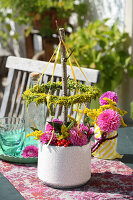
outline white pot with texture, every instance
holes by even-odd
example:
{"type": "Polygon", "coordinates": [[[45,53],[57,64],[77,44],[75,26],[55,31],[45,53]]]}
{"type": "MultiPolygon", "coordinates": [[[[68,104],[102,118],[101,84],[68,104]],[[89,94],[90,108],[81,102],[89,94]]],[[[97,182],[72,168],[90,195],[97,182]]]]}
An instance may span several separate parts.
{"type": "Polygon", "coordinates": [[[60,146],[62,147],[43,144],[40,141],[39,145],[38,160],[38,175],[39,179],[43,181],[46,185],[57,188],[67,188],[76,187],[85,184],[90,179],[91,175],[91,145],[89,142],[87,145],[79,146],[67,146],[69,147],[60,146]]]}

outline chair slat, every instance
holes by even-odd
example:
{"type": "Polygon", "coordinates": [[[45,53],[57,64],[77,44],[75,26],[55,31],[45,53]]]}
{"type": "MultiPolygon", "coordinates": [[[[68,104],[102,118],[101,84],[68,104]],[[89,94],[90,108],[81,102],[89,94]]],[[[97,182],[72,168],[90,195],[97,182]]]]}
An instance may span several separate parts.
{"type": "MultiPolygon", "coordinates": [[[[11,68],[26,71],[31,72],[36,71],[34,72],[42,73],[48,63],[49,62],[40,61],[29,59],[17,57],[11,56],[9,56],[7,60],[6,68],[11,68]]],[[[81,67],[82,70],[90,83],[96,83],[98,82],[100,77],[100,73],[99,70],[90,69],[81,67]]],[[[77,80],[86,81],[85,77],[84,76],[81,72],[79,68],[74,66],[73,67],[74,72],[76,76],[76,78],[77,80]]],[[[54,76],[61,77],[62,77],[62,68],[61,64],[57,64],[56,67],[55,71],[54,76]]],[[[51,76],[53,72],[54,64],[55,63],[49,63],[49,65],[44,73],[51,76]]],[[[70,76],[70,79],[73,79],[73,74],[69,65],[67,65],[67,75],[70,76]]]]}
{"type": "Polygon", "coordinates": [[[17,77],[17,79],[15,85],[16,85],[14,91],[12,98],[11,108],[9,113],[9,117],[13,116],[13,112],[15,105],[16,100],[19,87],[21,78],[21,73],[23,72],[19,71],[17,77]]]}
{"type": "MultiPolygon", "coordinates": [[[[57,105],[55,113],[55,118],[60,118],[60,120],[64,119],[62,117],[64,116],[61,115],[62,111],[62,107],[59,107],[59,105],[57,105]]],[[[63,93],[62,90],[60,90],[59,95],[60,96],[62,96],[63,93]]]]}
{"type": "Polygon", "coordinates": [[[18,100],[16,109],[15,114],[14,116],[17,117],[19,112],[20,107],[20,103],[22,106],[21,102],[22,96],[23,91],[24,93],[25,84],[27,76],[27,72],[24,72],[23,75],[21,86],[19,95],[18,96],[18,100]]]}
{"type": "MultiPolygon", "coordinates": [[[[22,103],[22,108],[20,116],[24,117],[24,100],[22,103]]],[[[27,89],[29,87],[30,83],[30,77],[29,73],[27,73],[28,77],[26,88],[27,89]]]]}
{"type": "Polygon", "coordinates": [[[3,99],[1,107],[0,117],[8,116],[7,115],[7,113],[6,113],[8,106],[9,98],[11,91],[11,89],[13,81],[14,74],[15,70],[14,69],[10,69],[8,73],[7,81],[5,90],[3,99]]]}

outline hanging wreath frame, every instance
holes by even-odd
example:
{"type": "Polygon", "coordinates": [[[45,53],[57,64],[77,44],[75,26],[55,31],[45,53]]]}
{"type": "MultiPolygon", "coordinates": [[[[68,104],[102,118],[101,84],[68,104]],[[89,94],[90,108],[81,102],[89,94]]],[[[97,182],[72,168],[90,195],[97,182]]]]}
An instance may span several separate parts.
{"type": "Polygon", "coordinates": [[[65,106],[70,107],[70,106],[78,103],[79,104],[85,103],[89,102],[90,103],[92,99],[96,99],[100,94],[100,90],[96,87],[94,86],[90,86],[82,84],[79,82],[76,83],[72,80],[68,80],[68,88],[70,91],[77,90],[81,93],[79,94],[80,93],[70,96],[59,96],[53,95],[51,94],[58,90],[59,92],[62,88],[62,82],[49,82],[46,84],[37,85],[25,91],[22,96],[23,96],[23,99],[26,100],[28,106],[31,102],[37,103],[35,104],[38,105],[42,103],[46,103],[48,106],[49,108],[51,105],[55,105],[55,108],[57,104],[60,106],[65,106]]]}
{"type": "MultiPolygon", "coordinates": [[[[95,98],[100,96],[100,91],[97,87],[93,86],[91,86],[84,73],[74,57],[76,63],[81,72],[84,76],[89,85],[86,85],[82,84],[76,80],[76,78],[71,61],[70,60],[70,55],[73,53],[71,52],[69,56],[70,49],[67,48],[65,44],[64,40],[61,40],[55,51],[49,61],[47,65],[41,75],[38,81],[37,85],[36,85],[32,88],[27,89],[22,95],[23,98],[28,106],[31,102],[33,102],[38,106],[39,104],[46,103],[51,114],[52,115],[54,114],[53,110],[58,104],[61,108],[62,106],[64,107],[63,116],[65,122],[67,122],[67,118],[66,113],[67,113],[66,109],[75,104],[80,105],[84,103],[86,105],[91,102],[92,99],[97,99],[95,98]],[[61,82],[53,82],[53,78],[58,58],[60,47],[62,48],[62,45],[65,50],[66,50],[68,57],[63,60],[64,64],[61,64],[66,67],[67,58],[69,62],[74,80],[70,80],[66,78],[66,74],[64,75],[66,80],[67,81],[61,82]],[[41,79],[54,55],[56,55],[53,72],[51,81],[46,84],[42,84],[40,85],[38,84],[41,79]],[[56,91],[60,91],[61,89],[63,90],[65,95],[61,96],[57,96],[52,94],[56,91]],[[71,90],[69,91],[75,90],[77,94],[73,95],[67,96],[67,89],[71,90]]],[[[64,68],[63,73],[65,70],[64,68]]]]}

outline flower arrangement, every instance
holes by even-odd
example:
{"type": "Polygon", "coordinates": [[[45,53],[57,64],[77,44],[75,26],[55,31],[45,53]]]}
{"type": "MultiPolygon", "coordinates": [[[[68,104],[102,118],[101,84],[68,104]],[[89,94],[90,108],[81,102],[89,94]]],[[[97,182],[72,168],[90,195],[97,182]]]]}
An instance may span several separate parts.
{"type": "MultiPolygon", "coordinates": [[[[78,122],[69,115],[70,121],[67,120],[67,109],[71,106],[76,104],[78,111],[80,106],[84,103],[84,109],[86,108],[87,104],[91,102],[92,99],[96,99],[99,95],[100,91],[96,86],[86,85],[82,83],[77,81],[74,72],[73,68],[71,64],[70,57],[68,53],[69,51],[66,46],[63,39],[62,39],[56,49],[53,55],[56,53],[56,58],[52,76],[52,80],[46,84],[38,85],[39,81],[43,74],[44,74],[45,70],[43,72],[36,85],[31,88],[28,88],[22,95],[22,96],[26,103],[27,107],[33,101],[37,106],[40,104],[45,103],[47,106],[51,116],[54,118],[55,110],[57,105],[62,108],[63,116],[63,120],[62,122],[55,119],[49,122],[44,131],[38,130],[34,123],[31,123],[35,126],[31,128],[35,131],[27,135],[27,137],[32,136],[36,137],[34,138],[40,141],[44,144],[48,144],[61,146],[61,142],[65,142],[64,146],[72,145],[81,146],[88,143],[90,138],[89,132],[90,130],[89,125],[85,126],[82,124],[80,124],[81,118],[83,117],[83,113],[79,116],[79,120],[78,122]],[[62,58],[65,62],[62,66],[63,81],[53,82],[53,78],[54,72],[56,65],[59,50],[62,45],[61,51],[68,54],[68,58],[66,59],[64,59],[66,56],[62,58]],[[74,80],[70,80],[67,76],[66,69],[66,65],[67,59],[69,60],[70,65],[74,80]],[[53,95],[53,92],[63,90],[63,96],[59,96],[53,95]],[[71,95],[71,92],[75,91],[75,95],[71,95]],[[67,94],[67,90],[69,90],[70,94],[67,94]]],[[[84,73],[78,64],[77,65],[87,81],[89,83],[84,73]]],[[[59,29],[60,37],[64,30],[59,29]]],[[[73,53],[71,51],[70,55],[73,53]]],[[[46,69],[48,65],[44,68],[46,69]]],[[[79,112],[76,113],[79,114],[79,112]]]]}
{"type": "Polygon", "coordinates": [[[68,125],[65,125],[62,120],[56,119],[51,120],[53,121],[48,122],[44,131],[35,130],[35,131],[27,135],[26,137],[34,136],[34,139],[41,140],[39,141],[43,144],[48,144],[56,146],[62,146],[66,147],[70,145],[76,146],[80,146],[85,145],[89,142],[91,137],[93,134],[93,128],[90,128],[89,124],[83,125],[85,124],[80,124],[78,125],[77,121],[73,118],[69,116],[69,118],[72,120],[66,124],[68,125]]]}
{"type": "Polygon", "coordinates": [[[101,106],[97,109],[90,109],[86,108],[84,112],[85,114],[86,112],[87,116],[91,118],[93,122],[92,123],[93,125],[97,124],[101,129],[101,131],[109,133],[116,130],[120,127],[120,125],[126,126],[125,122],[124,124],[123,116],[128,112],[124,111],[121,111],[116,105],[116,104],[118,101],[118,97],[116,93],[111,91],[106,91],[99,99],[99,101],[101,106]]]}
{"type": "MultiPolygon", "coordinates": [[[[38,177],[48,185],[55,187],[69,187],[78,186],[86,183],[90,179],[91,175],[90,164],[91,166],[91,146],[90,139],[93,134],[93,130],[87,122],[85,124],[81,123],[85,108],[86,108],[88,103],[93,99],[95,100],[100,94],[100,90],[96,87],[90,85],[88,86],[77,81],[73,67],[70,62],[71,71],[73,75],[74,81],[69,80],[67,74],[67,64],[66,66],[67,59],[70,60],[71,51],[70,55],[64,42],[64,30],[59,28],[60,38],[60,42],[55,52],[56,54],[55,62],[52,75],[51,82],[44,84],[38,84],[42,77],[49,63],[46,66],[36,85],[34,87],[27,90],[23,93],[23,98],[26,102],[28,106],[32,101],[37,106],[42,103],[45,103],[52,118],[53,119],[46,124],[45,130],[39,130],[33,122],[34,127],[31,127],[34,132],[27,134],[26,138],[27,137],[33,136],[35,140],[39,140],[38,150],[38,177]],[[59,51],[61,46],[61,56],[62,82],[53,83],[53,78],[59,51]],[[76,119],[68,115],[68,108],[73,108],[74,104],[77,109],[77,117],[76,119]],[[61,108],[62,116],[62,120],[55,119],[55,109],[57,105],[61,108]],[[63,96],[58,96],[54,95],[54,92],[58,93],[62,88],[63,96]],[[82,114],[79,113],[79,109],[82,104],[84,104],[84,108],[82,114]],[[70,93],[73,89],[75,94],[70,93]],[[67,93],[69,88],[69,94],[67,93]],[[67,56],[65,55],[67,52],[67,56]]],[[[78,64],[77,64],[86,81],[88,82],[87,78],[82,70],[78,64]]]]}
{"type": "MultiPolygon", "coordinates": [[[[55,146],[65,146],[63,147],[72,146],[82,146],[88,144],[94,132],[94,128],[90,127],[89,123],[84,124],[77,121],[72,117],[68,114],[69,120],[66,125],[63,120],[55,119],[53,119],[47,123],[45,130],[38,130],[37,127],[32,127],[30,128],[34,131],[26,135],[26,137],[28,137],[33,136],[35,140],[39,140],[41,144],[45,144],[55,146]]],[[[67,105],[68,108],[69,106],[77,103],[81,104],[84,102],[90,102],[92,98],[93,99],[95,99],[98,95],[99,97],[100,90],[94,86],[90,86],[79,83],[81,82],[76,82],[68,79],[67,84],[68,84],[68,88],[70,91],[77,90],[81,93],[73,96],[65,97],[61,97],[53,96],[51,93],[58,90],[62,89],[62,82],[49,82],[46,84],[37,85],[32,88],[30,88],[24,92],[23,97],[27,102],[27,107],[31,102],[35,102],[36,104],[37,105],[44,102],[46,103],[51,114],[53,114],[53,105],[55,105],[59,104],[59,106],[67,105]]],[[[34,149],[32,144],[31,146],[26,147],[23,152],[23,157],[32,157],[30,156],[34,154],[34,149]]]]}
{"type": "Polygon", "coordinates": [[[118,97],[116,93],[111,91],[107,91],[99,98],[100,106],[98,109],[90,109],[86,108],[84,112],[89,117],[92,119],[92,123],[94,126],[94,135],[95,143],[92,148],[92,151],[93,155],[99,158],[109,159],[120,158],[121,158],[121,154],[120,156],[116,151],[116,147],[117,143],[116,139],[118,135],[117,132],[118,128],[122,125],[122,126],[126,126],[125,122],[124,124],[123,116],[128,112],[120,110],[117,106],[118,101],[118,97]]]}

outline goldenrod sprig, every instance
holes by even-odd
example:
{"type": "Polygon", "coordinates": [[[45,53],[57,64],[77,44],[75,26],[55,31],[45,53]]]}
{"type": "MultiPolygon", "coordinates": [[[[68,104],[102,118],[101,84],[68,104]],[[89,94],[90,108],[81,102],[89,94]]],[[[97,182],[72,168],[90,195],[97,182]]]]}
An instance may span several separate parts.
{"type": "Polygon", "coordinates": [[[61,127],[61,134],[58,134],[57,136],[58,140],[60,140],[68,138],[68,137],[70,134],[68,132],[68,128],[63,124],[61,127]]]}
{"type": "MultiPolygon", "coordinates": [[[[38,85],[25,91],[22,96],[23,96],[23,99],[26,100],[27,105],[31,103],[31,102],[35,102],[37,106],[38,105],[45,102],[50,110],[52,115],[53,115],[53,106],[56,107],[57,105],[57,104],[62,107],[63,105],[69,107],[72,105],[76,104],[80,104],[84,103],[91,102],[92,99],[96,99],[96,97],[98,97],[100,93],[100,91],[97,87],[91,86],[87,86],[79,84],[79,89],[81,89],[80,94],[70,95],[72,96],[68,96],[62,97],[64,96],[59,96],[53,95],[49,93],[48,94],[44,92],[43,88],[45,84],[42,85],[38,85]],[[81,93],[84,91],[85,91],[85,93],[81,93]]],[[[75,89],[76,86],[72,81],[70,85],[69,83],[69,88],[71,89],[75,89]]],[[[61,85],[59,82],[58,85],[61,85]]]]}
{"type": "Polygon", "coordinates": [[[43,134],[44,133],[40,130],[39,132],[39,130],[35,130],[35,131],[26,135],[26,139],[27,138],[31,136],[34,136],[34,139],[39,140],[40,138],[43,134]]]}
{"type": "MultiPolygon", "coordinates": [[[[112,109],[116,111],[117,111],[118,115],[119,113],[121,117],[121,125],[123,126],[127,126],[124,121],[122,117],[123,116],[127,113],[127,112],[123,110],[123,111],[119,109],[121,108],[116,107],[116,102],[113,101],[113,100],[106,98],[102,98],[108,102],[108,103],[107,105],[103,105],[101,106],[97,109],[90,109],[86,108],[84,112],[85,115],[86,113],[88,117],[89,117],[94,121],[90,124],[93,125],[97,123],[97,120],[99,116],[104,110],[108,109],[112,109]]],[[[82,110],[78,111],[81,112],[82,112],[82,110]]]]}

